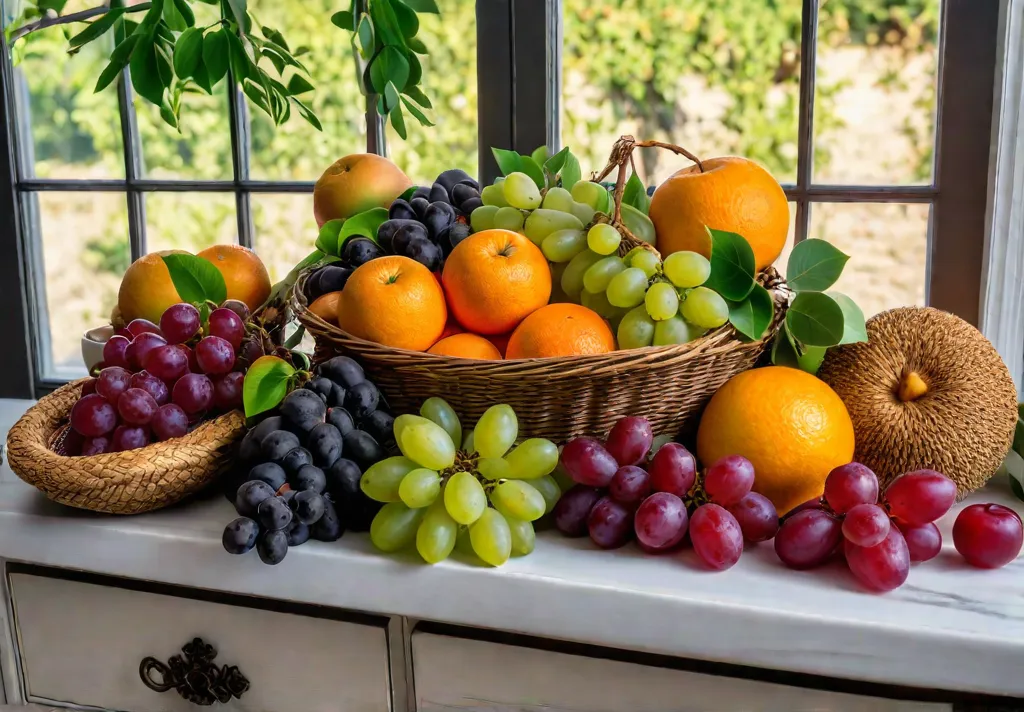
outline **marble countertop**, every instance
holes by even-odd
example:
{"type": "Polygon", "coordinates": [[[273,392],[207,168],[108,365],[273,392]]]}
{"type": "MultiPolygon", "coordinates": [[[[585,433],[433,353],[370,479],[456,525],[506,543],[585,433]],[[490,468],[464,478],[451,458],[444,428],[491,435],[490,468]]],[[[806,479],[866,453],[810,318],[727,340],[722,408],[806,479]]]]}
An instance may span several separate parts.
{"type": "MultiPolygon", "coordinates": [[[[136,518],[103,516],[61,507],[17,479],[5,464],[0,470],[0,558],[180,585],[377,613],[397,615],[683,657],[903,685],[1024,697],[1024,557],[997,571],[971,570],[953,550],[949,532],[957,510],[974,501],[996,501],[1024,512],[1024,506],[999,482],[974,495],[939,522],[945,541],[942,553],[933,561],[914,567],[905,586],[882,596],[863,591],[840,563],[808,573],[783,568],[770,545],[749,546],[737,566],[720,574],[700,569],[692,552],[653,557],[631,546],[613,552],[599,551],[586,540],[568,540],[551,531],[539,535],[535,552],[495,570],[452,560],[430,567],[414,558],[378,555],[364,534],[347,534],[337,543],[312,542],[293,549],[277,567],[264,566],[253,552],[240,558],[226,554],[220,543],[223,526],[236,515],[228,502],[217,495],[136,518]]],[[[5,432],[29,403],[0,400],[0,432],[5,432]]]]}

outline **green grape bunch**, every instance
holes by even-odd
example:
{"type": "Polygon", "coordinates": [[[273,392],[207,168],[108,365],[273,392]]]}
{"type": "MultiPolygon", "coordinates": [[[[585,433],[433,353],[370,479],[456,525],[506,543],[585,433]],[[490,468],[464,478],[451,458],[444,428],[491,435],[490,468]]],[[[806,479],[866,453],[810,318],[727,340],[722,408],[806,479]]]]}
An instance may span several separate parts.
{"type": "Polygon", "coordinates": [[[385,503],[370,525],[371,542],[382,551],[395,552],[414,545],[421,558],[431,565],[447,559],[461,536],[468,541],[468,549],[487,565],[500,566],[512,556],[528,555],[534,549],[535,533],[532,523],[553,509],[561,493],[558,485],[551,475],[558,463],[558,448],[551,440],[528,438],[517,445],[518,419],[509,405],[496,404],[483,413],[472,431],[464,434],[460,418],[442,398],[433,397],[424,402],[418,415],[401,415],[394,422],[394,434],[401,453],[371,466],[361,477],[360,488],[372,499],[385,503]]]}

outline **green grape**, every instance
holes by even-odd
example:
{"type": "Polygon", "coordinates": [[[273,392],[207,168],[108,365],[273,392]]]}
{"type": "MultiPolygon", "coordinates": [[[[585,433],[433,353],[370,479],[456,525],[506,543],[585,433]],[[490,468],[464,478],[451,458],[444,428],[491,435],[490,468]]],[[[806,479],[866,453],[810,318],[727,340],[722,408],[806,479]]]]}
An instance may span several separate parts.
{"type": "Polygon", "coordinates": [[[666,320],[676,315],[679,309],[679,298],[675,288],[666,282],[657,282],[649,288],[645,297],[645,303],[648,314],[656,321],[666,320]]]}
{"type": "Polygon", "coordinates": [[[479,458],[477,462],[477,471],[486,479],[494,481],[511,478],[513,476],[511,467],[507,461],[503,458],[479,458]]]}
{"type": "Polygon", "coordinates": [[[458,415],[448,403],[439,397],[432,397],[425,400],[420,409],[420,415],[430,420],[444,429],[450,437],[452,442],[456,444],[461,444],[463,438],[461,425],[458,415]]]}
{"type": "Polygon", "coordinates": [[[566,492],[577,484],[573,479],[566,471],[560,462],[553,472],[551,476],[558,485],[561,491],[566,492]]]}
{"type": "Polygon", "coordinates": [[[527,482],[520,480],[507,480],[495,486],[490,495],[490,500],[494,507],[507,516],[510,516],[528,521],[533,521],[544,515],[546,508],[546,501],[541,493],[527,482]]]}
{"type": "Polygon", "coordinates": [[[406,548],[414,541],[425,511],[424,509],[411,509],[401,502],[393,502],[384,505],[371,522],[370,531],[371,542],[379,549],[385,552],[393,552],[406,548]]]}
{"type": "Polygon", "coordinates": [[[618,347],[622,349],[632,349],[646,347],[652,345],[656,328],[656,323],[650,316],[645,305],[640,305],[628,312],[621,320],[616,331],[618,347]]]}
{"type": "Polygon", "coordinates": [[[549,474],[554,469],[558,462],[559,454],[557,446],[549,440],[540,438],[530,438],[521,443],[506,455],[504,459],[510,467],[511,474],[506,476],[517,479],[535,479],[549,474]]]}
{"type": "Polygon", "coordinates": [[[583,224],[572,214],[546,209],[538,209],[530,213],[524,224],[524,233],[530,240],[539,246],[547,236],[557,231],[570,229],[583,230],[583,224]]]}
{"type": "Polygon", "coordinates": [[[523,226],[525,219],[522,211],[513,207],[502,207],[494,214],[493,223],[494,228],[508,230],[515,232],[520,230],[523,226]]]}
{"type": "Polygon", "coordinates": [[[420,467],[408,457],[394,456],[385,459],[370,466],[362,475],[360,479],[360,487],[364,494],[374,500],[381,502],[398,502],[400,498],[399,489],[402,481],[408,473],[420,467]]]}
{"type": "Polygon", "coordinates": [[[689,291],[680,309],[683,318],[697,326],[706,329],[712,329],[721,326],[727,322],[729,317],[728,305],[724,298],[709,288],[703,287],[698,287],[689,291]]]}
{"type": "Polygon", "coordinates": [[[547,475],[530,481],[530,484],[541,493],[545,500],[545,514],[551,512],[557,503],[561,494],[561,490],[555,479],[550,475],[547,475]]]}
{"type": "Polygon", "coordinates": [[[469,530],[471,543],[473,550],[480,559],[493,566],[499,566],[507,561],[511,553],[511,532],[507,521],[496,509],[486,507],[482,514],[472,525],[469,530]]]}
{"type": "Polygon", "coordinates": [[[655,327],[653,343],[654,346],[661,346],[688,343],[701,335],[702,331],[687,322],[678,314],[669,319],[657,322],[655,327]]]}
{"type": "Polygon", "coordinates": [[[648,284],[648,277],[640,268],[630,267],[614,276],[608,285],[606,292],[607,299],[611,305],[624,308],[631,308],[643,303],[648,284]]]}
{"type": "Polygon", "coordinates": [[[582,230],[566,229],[550,233],[543,241],[541,245],[542,251],[549,261],[557,263],[567,263],[587,247],[587,239],[585,234],[582,230]]]}
{"type": "Polygon", "coordinates": [[[642,270],[648,278],[654,277],[661,262],[657,256],[649,250],[638,247],[630,263],[631,266],[642,270]]]}
{"type": "Polygon", "coordinates": [[[572,299],[579,300],[584,287],[583,279],[586,272],[590,267],[603,258],[586,248],[574,257],[568,264],[562,276],[561,285],[563,292],[572,299]]]}
{"type": "Polygon", "coordinates": [[[621,241],[621,236],[617,230],[609,224],[605,223],[599,223],[590,228],[587,234],[587,244],[590,249],[596,253],[603,255],[613,255],[617,250],[621,241]]]}
{"type": "Polygon", "coordinates": [[[612,278],[626,269],[622,259],[615,255],[603,258],[591,266],[585,273],[583,277],[584,289],[594,294],[599,294],[605,292],[612,278]]]}
{"type": "Polygon", "coordinates": [[[455,544],[455,551],[466,557],[469,557],[474,563],[479,559],[473,550],[469,533],[469,528],[459,526],[455,544]]]}
{"type": "Polygon", "coordinates": [[[444,488],[443,497],[445,508],[454,520],[463,525],[469,525],[476,521],[487,507],[487,497],[480,483],[470,472],[457,472],[449,479],[444,488]]]}
{"type": "Polygon", "coordinates": [[[476,450],[482,457],[497,458],[502,457],[518,437],[518,422],[515,412],[509,405],[499,404],[490,407],[479,419],[474,430],[476,450]]]}
{"type": "Polygon", "coordinates": [[[621,205],[621,217],[623,225],[637,238],[647,243],[652,245],[656,244],[656,233],[653,223],[647,215],[628,204],[621,205]]]}
{"type": "Polygon", "coordinates": [[[711,266],[709,260],[699,253],[688,251],[680,251],[672,254],[665,258],[663,264],[664,275],[678,288],[693,288],[702,285],[710,275],[711,266]]]}
{"type": "Polygon", "coordinates": [[[428,508],[416,532],[416,548],[420,555],[427,563],[435,564],[448,558],[455,546],[458,534],[458,525],[447,512],[443,503],[440,499],[428,508]]]}
{"type": "Polygon", "coordinates": [[[572,213],[574,202],[572,197],[568,190],[560,187],[552,187],[547,191],[542,204],[542,208],[568,213],[572,213]]]}
{"type": "Polygon", "coordinates": [[[474,434],[474,430],[470,430],[465,434],[464,439],[462,445],[462,450],[467,453],[471,453],[475,452],[474,434]]]}
{"type": "MultiPolygon", "coordinates": [[[[475,209],[470,216],[470,223],[474,232],[479,232],[494,228],[494,219],[500,207],[492,205],[484,205],[475,209]]],[[[489,189],[494,186],[488,186],[489,189]]]]}
{"type": "Polygon", "coordinates": [[[485,206],[503,207],[507,207],[509,204],[504,195],[503,186],[498,182],[493,185],[484,187],[481,192],[481,200],[485,206]]]}
{"type": "Polygon", "coordinates": [[[526,210],[533,210],[541,206],[541,195],[538,187],[531,177],[522,172],[514,172],[506,176],[502,187],[505,198],[511,206],[526,210]]]}
{"type": "Polygon", "coordinates": [[[511,545],[511,556],[524,556],[530,554],[534,550],[536,538],[535,531],[532,523],[511,517],[505,517],[510,531],[511,545]]]}
{"type": "Polygon", "coordinates": [[[552,277],[552,290],[549,299],[549,303],[561,303],[573,301],[561,290],[561,278],[567,266],[568,262],[549,264],[552,277]]]}
{"type": "Polygon", "coordinates": [[[596,211],[590,206],[585,203],[578,202],[574,202],[571,212],[576,217],[585,225],[591,223],[596,215],[596,211]]]}
{"type": "Polygon", "coordinates": [[[443,428],[426,418],[415,416],[400,416],[416,419],[402,427],[399,432],[396,418],[396,435],[401,452],[420,465],[429,469],[442,470],[454,464],[456,449],[450,436],[443,428]]]}
{"type": "Polygon", "coordinates": [[[401,481],[398,492],[402,502],[411,508],[420,508],[430,506],[437,498],[441,489],[441,478],[437,472],[426,468],[419,468],[411,471],[401,481]]]}
{"type": "Polygon", "coordinates": [[[579,181],[571,188],[571,195],[575,201],[586,204],[598,212],[609,213],[612,206],[611,196],[606,188],[598,183],[592,182],[579,181]]]}
{"type": "Polygon", "coordinates": [[[585,289],[580,296],[580,303],[598,314],[604,318],[610,320],[616,320],[627,312],[625,310],[611,305],[608,301],[605,292],[593,293],[585,289]]]}

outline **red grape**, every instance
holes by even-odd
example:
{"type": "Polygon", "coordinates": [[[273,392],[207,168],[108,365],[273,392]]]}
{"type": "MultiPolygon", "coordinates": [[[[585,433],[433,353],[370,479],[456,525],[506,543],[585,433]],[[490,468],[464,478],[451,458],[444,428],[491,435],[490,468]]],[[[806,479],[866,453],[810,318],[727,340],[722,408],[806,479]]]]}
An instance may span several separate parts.
{"type": "Polygon", "coordinates": [[[111,438],[107,436],[97,436],[99,437],[88,438],[83,441],[80,450],[81,456],[92,456],[109,452],[111,449],[111,438]]]}
{"type": "Polygon", "coordinates": [[[889,512],[903,521],[912,524],[923,524],[937,520],[945,514],[955,502],[957,493],[956,484],[946,476],[933,470],[924,469],[904,474],[897,478],[886,488],[883,497],[889,506],[889,512]]]}
{"type": "Polygon", "coordinates": [[[596,440],[589,438],[576,438],[566,444],[562,451],[560,460],[567,474],[577,483],[595,487],[607,487],[619,466],[614,457],[596,440]]]}
{"type": "Polygon", "coordinates": [[[581,537],[587,535],[587,520],[591,510],[601,497],[600,491],[595,488],[577,484],[561,495],[553,510],[553,515],[555,526],[563,535],[571,537],[581,537]]]}
{"type": "Polygon", "coordinates": [[[168,385],[163,381],[147,371],[143,370],[133,375],[130,384],[130,388],[140,388],[148,392],[154,399],[159,406],[168,402],[170,397],[168,385]]]}
{"type": "Polygon", "coordinates": [[[734,504],[727,507],[728,511],[735,517],[740,526],[745,540],[749,542],[758,542],[765,541],[774,537],[779,529],[779,518],[774,504],[765,496],[751,491],[734,504]]]}
{"type": "Polygon", "coordinates": [[[780,517],[780,523],[802,511],[811,510],[824,510],[826,506],[821,497],[817,497],[806,501],[790,510],[780,517]]]}
{"type": "Polygon", "coordinates": [[[644,470],[635,466],[623,466],[617,470],[609,485],[609,494],[620,503],[638,505],[651,491],[649,474],[644,470]]]}
{"type": "Polygon", "coordinates": [[[910,566],[910,554],[905,540],[897,527],[890,527],[888,534],[880,544],[870,547],[861,547],[846,539],[844,546],[845,558],[851,571],[858,580],[869,589],[879,592],[884,592],[895,589],[904,583],[908,577],[910,566]]]}
{"type": "Polygon", "coordinates": [[[653,433],[649,421],[640,417],[625,417],[618,421],[609,433],[605,443],[605,448],[616,460],[620,466],[635,465],[642,461],[650,449],[653,441],[653,433]]]}
{"type": "Polygon", "coordinates": [[[121,394],[125,392],[130,386],[131,377],[131,373],[123,368],[114,366],[105,368],[100,372],[97,378],[95,387],[96,393],[104,397],[112,404],[116,404],[121,394]]]}
{"type": "Polygon", "coordinates": [[[833,469],[826,479],[824,487],[824,497],[835,513],[844,514],[854,506],[858,504],[874,504],[878,502],[879,483],[874,472],[861,463],[852,462],[833,469]]]}
{"type": "Polygon", "coordinates": [[[188,372],[195,373],[199,373],[200,369],[198,363],[194,349],[191,348],[181,343],[178,347],[186,356],[188,364],[188,372]]]}
{"type": "Polygon", "coordinates": [[[842,533],[840,521],[829,513],[821,509],[807,509],[789,517],[783,521],[774,539],[775,552],[787,567],[800,570],[814,567],[820,565],[830,556],[842,539],[842,533]]]}
{"type": "Polygon", "coordinates": [[[137,426],[121,425],[116,428],[112,438],[111,451],[122,451],[135,449],[143,447],[149,444],[149,434],[146,428],[137,426]]]}
{"type": "Polygon", "coordinates": [[[91,394],[96,392],[96,388],[97,378],[89,378],[83,382],[80,395],[83,396],[91,394]]]}
{"type": "Polygon", "coordinates": [[[114,366],[127,367],[128,363],[125,352],[131,342],[128,338],[118,335],[114,335],[104,344],[103,351],[103,362],[109,366],[114,366]]]}
{"type": "Polygon", "coordinates": [[[875,504],[856,504],[845,515],[842,526],[842,531],[846,540],[860,547],[873,547],[879,545],[886,538],[891,527],[889,517],[883,508],[875,504]]]}
{"type": "Polygon", "coordinates": [[[990,503],[970,505],[961,511],[955,521],[952,532],[954,545],[956,549],[968,563],[975,567],[992,569],[1001,567],[1014,560],[1018,555],[1024,542],[1024,530],[1020,516],[1013,510],[1004,506],[990,503]]]}
{"type": "Polygon", "coordinates": [[[721,571],[732,567],[739,560],[743,550],[743,537],[741,527],[732,514],[718,504],[708,503],[697,508],[690,520],[689,527],[690,540],[698,557],[710,568],[721,571]]]}
{"type": "Polygon", "coordinates": [[[72,408],[70,415],[70,421],[74,430],[85,437],[96,437],[112,432],[117,424],[117,412],[114,406],[99,394],[89,394],[78,400],[72,408]]]}
{"type": "Polygon", "coordinates": [[[132,321],[127,325],[126,329],[133,338],[138,336],[143,333],[152,333],[162,335],[158,325],[148,320],[139,318],[132,321]]]}
{"type": "Polygon", "coordinates": [[[186,342],[199,332],[201,326],[199,310],[191,304],[185,303],[180,303],[170,306],[165,310],[160,319],[160,329],[169,343],[174,344],[180,344],[186,342]]]}
{"type": "Polygon", "coordinates": [[[225,375],[214,382],[214,390],[213,403],[216,408],[227,411],[242,407],[242,398],[244,378],[244,374],[236,371],[225,375]]]}
{"type": "Polygon", "coordinates": [[[228,299],[223,302],[219,308],[228,309],[234,312],[241,320],[244,323],[248,321],[251,315],[249,308],[245,302],[235,299],[228,299]]]}
{"type": "Polygon", "coordinates": [[[136,371],[142,369],[142,365],[147,354],[154,349],[166,344],[166,340],[158,334],[146,332],[136,337],[129,345],[126,350],[126,358],[131,369],[136,371]]]}
{"type": "Polygon", "coordinates": [[[632,538],[633,530],[633,514],[628,508],[610,497],[604,496],[591,509],[587,519],[587,528],[593,542],[602,548],[609,549],[621,547],[627,543],[632,538]]]}
{"type": "Polygon", "coordinates": [[[141,426],[149,424],[158,407],[156,401],[146,390],[138,388],[128,388],[120,397],[117,403],[119,416],[128,424],[141,426]]]}
{"type": "Polygon", "coordinates": [[[151,426],[157,439],[161,441],[184,436],[188,431],[188,415],[177,405],[169,403],[160,407],[155,413],[151,422],[151,426]]]}
{"type": "Polygon", "coordinates": [[[211,375],[223,374],[230,372],[234,365],[235,359],[235,351],[230,342],[218,336],[207,336],[200,340],[195,349],[196,358],[199,366],[204,373],[211,375]]]}
{"type": "Polygon", "coordinates": [[[681,444],[670,442],[660,448],[652,459],[649,469],[653,491],[671,493],[681,498],[685,497],[695,482],[696,476],[696,461],[692,454],[681,444]]]}
{"type": "Polygon", "coordinates": [[[191,373],[183,376],[174,384],[172,391],[172,401],[179,406],[189,415],[198,415],[209,408],[213,400],[213,385],[209,378],[202,374],[195,374],[191,373]]]}
{"type": "Polygon", "coordinates": [[[729,455],[718,460],[708,467],[704,475],[704,488],[711,501],[720,505],[727,507],[740,501],[751,489],[754,483],[755,475],[754,467],[750,461],[739,455],[729,455]]]}
{"type": "Polygon", "coordinates": [[[923,525],[912,525],[894,519],[893,524],[898,527],[903,535],[909,551],[910,561],[915,563],[927,561],[935,557],[941,551],[942,541],[942,536],[940,531],[934,523],[927,523],[923,525]]]}
{"type": "Polygon", "coordinates": [[[238,349],[245,335],[245,324],[233,310],[226,308],[218,308],[211,312],[208,322],[208,334],[222,338],[229,342],[234,350],[238,349]]]}
{"type": "Polygon", "coordinates": [[[167,344],[154,349],[148,353],[143,361],[144,368],[157,378],[163,381],[172,383],[183,375],[188,372],[188,357],[178,345],[167,344]]]}
{"type": "Polygon", "coordinates": [[[634,519],[634,528],[637,539],[647,550],[660,551],[671,548],[680,542],[686,534],[688,521],[686,506],[680,498],[670,493],[659,492],[647,497],[637,510],[634,519]]]}

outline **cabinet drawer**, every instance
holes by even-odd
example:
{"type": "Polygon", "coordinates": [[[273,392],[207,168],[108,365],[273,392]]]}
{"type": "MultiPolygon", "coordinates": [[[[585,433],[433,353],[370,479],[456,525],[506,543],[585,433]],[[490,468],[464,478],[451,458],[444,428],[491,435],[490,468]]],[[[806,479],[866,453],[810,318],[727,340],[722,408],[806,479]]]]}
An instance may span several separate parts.
{"type": "Polygon", "coordinates": [[[144,686],[139,671],[141,659],[151,656],[164,663],[195,637],[201,637],[218,651],[214,664],[237,666],[250,682],[249,691],[219,708],[241,712],[387,712],[391,707],[386,630],[382,627],[302,616],[19,573],[9,576],[26,691],[28,697],[131,712],[175,712],[199,709],[172,690],[160,694],[144,686]]]}
{"type": "Polygon", "coordinates": [[[776,684],[660,668],[495,643],[421,633],[413,633],[412,650],[417,712],[451,712],[464,709],[479,712],[752,712],[949,712],[952,708],[948,705],[908,702],[806,689],[776,684]]]}

